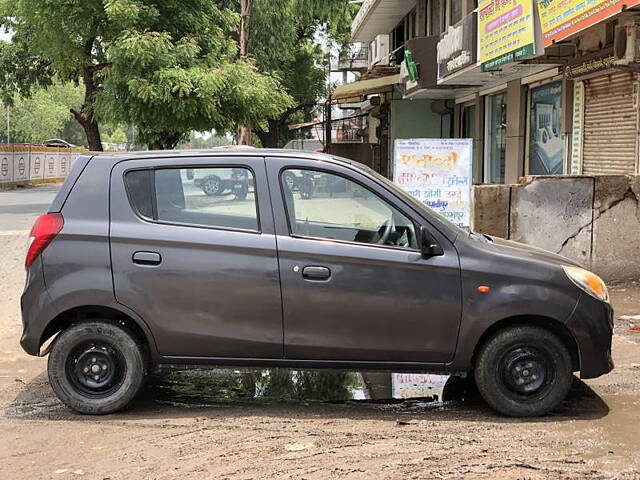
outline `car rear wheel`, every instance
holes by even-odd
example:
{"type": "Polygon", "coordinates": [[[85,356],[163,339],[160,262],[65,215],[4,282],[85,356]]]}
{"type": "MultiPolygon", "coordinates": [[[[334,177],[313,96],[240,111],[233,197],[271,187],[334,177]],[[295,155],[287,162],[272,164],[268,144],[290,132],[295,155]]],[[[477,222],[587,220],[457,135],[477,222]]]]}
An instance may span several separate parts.
{"type": "Polygon", "coordinates": [[[571,356],[564,344],[555,334],[542,328],[531,326],[517,326],[499,332],[491,338],[481,347],[475,366],[475,377],[478,390],[486,402],[497,411],[508,416],[519,417],[544,415],[559,405],[567,395],[573,381],[571,356]]]}
{"type": "Polygon", "coordinates": [[[53,344],[48,362],[48,374],[50,383],[58,398],[71,409],[83,414],[106,414],[118,411],[126,407],[136,395],[142,385],[145,374],[144,353],[134,338],[126,329],[115,323],[107,321],[93,321],[74,325],[62,332],[53,344]]]}
{"type": "Polygon", "coordinates": [[[205,178],[201,181],[201,187],[204,193],[209,196],[218,196],[223,194],[224,188],[221,180],[218,176],[212,175],[205,178]]]}

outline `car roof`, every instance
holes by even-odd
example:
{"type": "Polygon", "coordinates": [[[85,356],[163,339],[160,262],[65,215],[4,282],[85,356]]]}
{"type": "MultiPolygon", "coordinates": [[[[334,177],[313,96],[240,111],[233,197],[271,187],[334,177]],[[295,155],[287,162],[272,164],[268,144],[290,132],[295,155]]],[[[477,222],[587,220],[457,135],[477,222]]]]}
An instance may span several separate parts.
{"type": "Polygon", "coordinates": [[[238,146],[234,145],[201,150],[161,150],[118,152],[89,152],[88,155],[95,155],[105,159],[109,159],[116,163],[124,160],[143,159],[173,159],[181,157],[188,158],[214,156],[253,156],[297,158],[304,159],[315,160],[351,166],[363,170],[368,170],[364,164],[355,161],[325,153],[309,151],[285,149],[259,148],[247,146],[238,146]]]}

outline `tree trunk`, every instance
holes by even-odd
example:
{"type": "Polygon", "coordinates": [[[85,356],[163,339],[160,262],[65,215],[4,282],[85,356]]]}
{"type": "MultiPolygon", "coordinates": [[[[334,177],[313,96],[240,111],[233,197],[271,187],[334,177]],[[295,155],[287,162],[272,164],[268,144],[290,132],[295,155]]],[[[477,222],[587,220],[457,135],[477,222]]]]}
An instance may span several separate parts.
{"type": "Polygon", "coordinates": [[[95,98],[96,88],[93,76],[98,69],[94,66],[84,67],[83,77],[85,88],[85,93],[84,102],[80,110],[71,109],[70,111],[83,128],[88,142],[89,150],[94,151],[103,151],[100,133],[98,124],[93,115],[92,111],[95,98]]]}

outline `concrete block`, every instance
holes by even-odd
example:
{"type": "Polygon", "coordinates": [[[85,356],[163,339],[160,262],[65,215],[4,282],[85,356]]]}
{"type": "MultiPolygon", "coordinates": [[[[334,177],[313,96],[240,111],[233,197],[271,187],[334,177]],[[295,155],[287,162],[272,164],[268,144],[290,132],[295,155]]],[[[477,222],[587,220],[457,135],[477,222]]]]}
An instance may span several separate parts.
{"type": "Polygon", "coordinates": [[[574,260],[586,267],[590,267],[592,216],[594,182],[592,177],[525,177],[519,185],[513,187],[511,192],[510,237],[513,240],[540,247],[565,256],[574,260]]]}
{"type": "Polygon", "coordinates": [[[608,281],[619,282],[633,280],[640,280],[640,176],[620,176],[601,176],[595,177],[595,197],[594,202],[595,218],[593,228],[592,269],[608,281]]]}
{"type": "Polygon", "coordinates": [[[471,225],[471,229],[478,232],[504,238],[508,238],[509,230],[510,185],[478,185],[473,187],[472,196],[471,225]]]}

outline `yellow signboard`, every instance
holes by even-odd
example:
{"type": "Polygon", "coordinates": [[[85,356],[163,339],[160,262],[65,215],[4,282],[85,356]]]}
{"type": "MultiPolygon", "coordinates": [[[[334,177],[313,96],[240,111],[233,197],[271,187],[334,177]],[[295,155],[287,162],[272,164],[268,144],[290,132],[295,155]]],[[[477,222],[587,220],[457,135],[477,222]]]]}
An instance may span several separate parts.
{"type": "Polygon", "coordinates": [[[478,0],[478,21],[479,57],[484,72],[497,69],[503,64],[519,61],[534,55],[535,51],[534,0],[478,0]]]}
{"type": "Polygon", "coordinates": [[[640,4],[640,0],[538,0],[543,39],[545,48],[554,42],[562,40],[610,17],[630,7],[640,4]]]}

